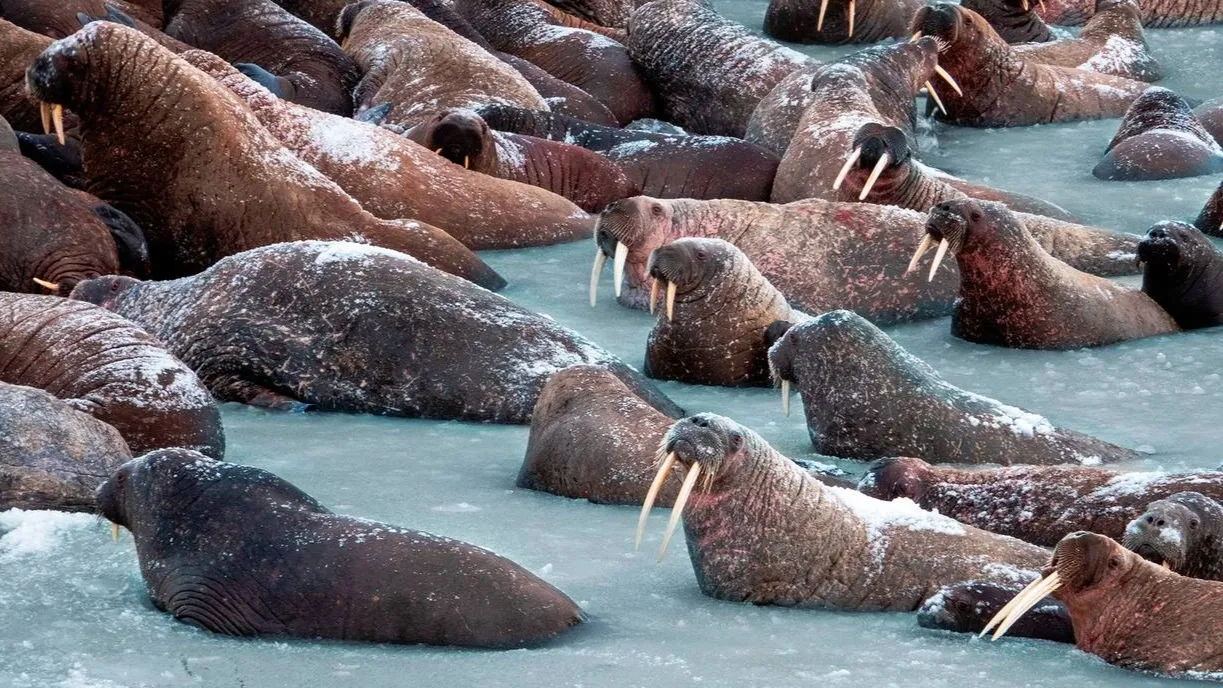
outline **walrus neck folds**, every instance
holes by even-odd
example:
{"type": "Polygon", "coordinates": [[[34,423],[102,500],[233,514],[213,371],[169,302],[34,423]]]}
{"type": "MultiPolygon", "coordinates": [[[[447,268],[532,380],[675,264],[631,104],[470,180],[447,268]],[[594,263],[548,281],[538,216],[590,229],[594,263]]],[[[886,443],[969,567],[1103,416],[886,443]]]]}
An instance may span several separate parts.
{"type": "Polygon", "coordinates": [[[147,281],[134,285],[115,297],[113,302],[106,304],[108,309],[138,324],[144,330],[164,341],[172,335],[182,314],[195,302],[198,289],[184,288],[183,283],[195,285],[201,278],[196,277],[170,281],[147,281]]]}

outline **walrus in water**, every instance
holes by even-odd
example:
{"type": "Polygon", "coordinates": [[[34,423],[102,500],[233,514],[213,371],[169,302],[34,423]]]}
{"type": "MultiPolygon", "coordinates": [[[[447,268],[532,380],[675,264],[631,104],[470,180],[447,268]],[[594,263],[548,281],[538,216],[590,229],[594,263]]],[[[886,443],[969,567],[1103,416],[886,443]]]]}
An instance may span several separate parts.
{"type": "Polygon", "coordinates": [[[1178,95],[1166,89],[1154,87],[1135,100],[1125,115],[1116,134],[1092,172],[1095,177],[1106,180],[1141,181],[1201,176],[1223,171],[1223,149],[1197,119],[1188,103],[1178,95]]]}
{"type": "Polygon", "coordinates": [[[91,192],[127,214],[146,232],[155,278],[170,278],[199,272],[226,256],[262,245],[300,239],[360,240],[406,253],[489,288],[501,288],[505,281],[468,249],[440,229],[414,221],[385,221],[368,213],[342,189],[280,145],[238,98],[198,69],[128,27],[96,21],[70,37],[56,42],[33,62],[28,71],[29,88],[41,102],[69,107],[81,117],[83,155],[91,192]]]}
{"type": "Polygon", "coordinates": [[[941,3],[920,9],[914,20],[913,31],[939,38],[939,62],[957,81],[963,90],[941,94],[946,113],[938,113],[940,118],[957,125],[983,127],[1006,127],[1116,117],[1122,116],[1131,103],[1149,87],[1143,82],[1065,67],[1042,64],[1019,53],[1005,43],[979,14],[952,4],[941,3]]]}
{"type": "Polygon", "coordinates": [[[901,0],[894,2],[879,0],[833,0],[770,0],[764,19],[764,32],[771,37],[787,42],[828,44],[871,43],[891,38],[907,37],[912,16],[925,5],[924,0],[901,0]]]}
{"type": "Polygon", "coordinates": [[[1180,222],[1163,222],[1152,227],[1139,245],[1138,256],[1144,267],[1142,291],[1162,306],[1185,330],[1223,325],[1223,255],[1196,227],[1180,222]]]}
{"type": "Polygon", "coordinates": [[[1137,0],[1097,0],[1097,12],[1075,37],[1035,44],[1014,46],[1014,50],[1026,59],[1044,64],[1078,69],[1147,82],[1155,82],[1163,78],[1163,68],[1151,53],[1147,45],[1140,18],[1141,9],[1137,0]]]}
{"type": "Polygon", "coordinates": [[[1027,587],[988,624],[983,634],[997,625],[993,638],[997,639],[1032,606],[1050,594],[1068,607],[1078,648],[1122,668],[1185,677],[1198,677],[1223,671],[1223,640],[1214,632],[1223,613],[1223,583],[1182,576],[1148,561],[1108,537],[1087,532],[1069,534],[1059,542],[1040,579],[1027,587]]]}
{"type": "Polygon", "coordinates": [[[650,256],[647,268],[653,280],[650,308],[653,312],[658,304],[654,294],[665,294],[656,322],[647,339],[644,372],[648,377],[705,385],[738,386],[765,386],[769,384],[768,347],[772,342],[766,333],[775,321],[795,322],[808,318],[805,314],[792,310],[786,300],[736,246],[720,239],[682,238],[655,249],[650,256]]]}
{"type": "Polygon", "coordinates": [[[1223,237],[1223,182],[1206,202],[1193,224],[1205,234],[1218,237],[1223,237]]]}
{"type": "Polygon", "coordinates": [[[1185,576],[1209,580],[1223,581],[1223,507],[1215,500],[1199,492],[1188,491],[1177,493],[1149,505],[1146,511],[1127,526],[1122,542],[1125,547],[1146,559],[1185,576]]]}
{"type": "MultiPolygon", "coordinates": [[[[773,449],[759,435],[729,419],[712,414],[700,414],[677,422],[668,432],[659,450],[659,483],[677,466],[686,474],[659,551],[660,560],[681,514],[695,575],[702,593],[720,599],[753,603],[866,611],[911,611],[943,585],[964,580],[1023,581],[1047,558],[1047,550],[1010,538],[981,531],[904,502],[882,502],[848,489],[825,486],[773,449]]],[[[651,503],[646,500],[637,533],[639,543],[651,503]]]]}
{"type": "Polygon", "coordinates": [[[1000,204],[970,201],[948,201],[931,209],[925,234],[913,258],[913,269],[927,250],[939,246],[929,273],[933,276],[949,249],[960,268],[960,296],[952,320],[951,334],[968,341],[1016,348],[1063,349],[1102,345],[1180,331],[1174,319],[1148,295],[1077,270],[1047,254],[1016,215],[1000,204]]]}
{"type": "Polygon", "coordinates": [[[190,51],[182,56],[244,100],[264,128],[299,157],[333,180],[370,212],[385,219],[413,217],[442,228],[471,249],[506,248],[543,245],[589,236],[596,220],[565,199],[537,187],[501,180],[457,167],[415,143],[384,128],[281,101],[214,55],[203,51],[190,51]]]}
{"type": "MultiPolygon", "coordinates": [[[[1223,5],[1217,0],[1142,0],[1142,24],[1148,28],[1168,28],[1223,23],[1223,5]]],[[[1098,0],[1047,0],[1038,8],[1044,20],[1050,23],[1065,25],[1079,25],[1091,18],[1095,10],[1098,0]]]]}
{"type": "Polygon", "coordinates": [[[442,110],[405,133],[407,137],[452,162],[498,178],[520,182],[548,190],[570,200],[585,211],[597,212],[613,201],[638,195],[641,190],[616,163],[580,146],[528,136],[492,131],[478,114],[468,111],[442,110]]]}
{"type": "Polygon", "coordinates": [[[790,385],[796,385],[801,393],[812,443],[820,454],[862,460],[901,456],[919,457],[934,463],[989,464],[1094,464],[1139,458],[1136,452],[1069,430],[1058,428],[1042,416],[951,385],[926,364],[909,353],[879,329],[851,311],[832,311],[790,328],[768,351],[772,377],[782,385],[783,406],[788,414],[790,385]]]}
{"type": "Polygon", "coordinates": [[[93,511],[95,504],[94,493],[98,486],[124,462],[131,458],[130,450],[117,429],[42,390],[0,382],[0,467],[0,511],[11,509],[50,509],[68,511],[93,511]]]}
{"type": "Polygon", "coordinates": [[[125,319],[94,306],[55,297],[0,293],[0,382],[38,388],[116,428],[134,453],[167,447],[189,447],[221,459],[225,445],[220,414],[213,399],[196,375],[152,336],[125,319]]]}
{"type": "Polygon", "coordinates": [[[1194,109],[1194,114],[1197,119],[1216,141],[1223,145],[1223,98],[1216,98],[1203,103],[1194,109]]]}
{"type": "Polygon", "coordinates": [[[131,5],[113,0],[5,0],[0,7],[0,13],[5,19],[26,29],[54,39],[68,37],[92,21],[109,21],[131,27],[148,36],[176,54],[191,47],[161,31],[162,23],[147,22],[148,14],[131,5]]]}
{"type": "Polygon", "coordinates": [[[963,0],[961,7],[974,11],[987,21],[999,36],[1009,44],[1042,43],[1057,40],[1057,38],[1035,10],[1040,0],[963,0]]]}
{"type": "Polygon", "coordinates": [[[181,357],[219,399],[275,407],[526,424],[541,388],[553,372],[577,363],[604,364],[633,390],[664,411],[678,415],[679,409],[646,379],[602,349],[555,322],[396,252],[345,242],[296,242],[265,247],[227,258],[198,275],[173,281],[143,282],[114,276],[80,283],[71,298],[97,303],[143,326],[181,357]]]}
{"type": "Polygon", "coordinates": [[[438,110],[462,108],[473,109],[483,104],[498,103],[548,111],[547,103],[523,76],[470,41],[428,18],[410,4],[391,0],[362,0],[346,7],[338,19],[337,34],[345,51],[353,58],[364,74],[353,95],[358,115],[369,109],[386,104],[392,105],[384,120],[408,129],[438,110]]]}
{"type": "Polygon", "coordinates": [[[124,464],[97,491],[100,515],[133,533],[142,574],[152,605],[179,620],[218,634],[241,636],[288,636],[374,642],[489,647],[521,647],[547,641],[583,621],[581,609],[560,591],[514,562],[468,543],[332,512],[289,482],[261,469],[214,461],[190,451],[175,449],[155,452],[124,464]]]}
{"type": "Polygon", "coordinates": [[[353,106],[351,95],[360,77],[356,63],[327,35],[268,0],[165,0],[165,29],[168,34],[193,46],[213,53],[232,63],[241,64],[243,71],[281,98],[317,109],[346,116],[352,114],[353,106]]]}

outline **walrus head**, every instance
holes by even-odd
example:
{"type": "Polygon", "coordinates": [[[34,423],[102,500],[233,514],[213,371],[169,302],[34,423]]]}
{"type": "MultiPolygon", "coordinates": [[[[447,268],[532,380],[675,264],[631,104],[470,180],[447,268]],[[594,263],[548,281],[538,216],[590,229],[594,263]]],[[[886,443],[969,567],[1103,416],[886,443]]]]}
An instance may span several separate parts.
{"type": "Polygon", "coordinates": [[[985,38],[993,37],[989,42],[1003,43],[991,26],[982,16],[971,10],[950,3],[940,3],[924,7],[915,14],[912,26],[914,37],[933,36],[938,41],[940,53],[944,53],[960,45],[970,46],[985,38]]]}
{"type": "Polygon", "coordinates": [[[673,213],[671,205],[666,201],[643,196],[614,201],[603,209],[595,229],[595,238],[597,249],[590,282],[590,306],[595,307],[598,281],[607,258],[613,257],[615,295],[620,298],[627,266],[631,266],[631,283],[637,287],[644,287],[647,277],[646,265],[652,251],[663,244],[671,232],[673,213]]]}
{"type": "Polygon", "coordinates": [[[878,459],[869,465],[866,473],[858,484],[857,489],[867,495],[887,501],[906,497],[919,504],[926,491],[927,480],[933,470],[929,463],[917,458],[905,457],[878,459]]]}
{"type": "Polygon", "coordinates": [[[651,252],[647,265],[648,275],[653,278],[650,300],[650,312],[654,312],[660,287],[665,286],[666,290],[665,312],[668,320],[672,319],[676,295],[696,291],[707,285],[728,267],[746,258],[739,249],[724,240],[700,238],[684,238],[662,246],[651,252]]]}
{"type": "Polygon", "coordinates": [[[834,181],[833,189],[839,191],[846,185],[846,195],[855,196],[860,201],[866,200],[885,171],[897,170],[910,161],[912,153],[907,137],[903,131],[897,127],[870,122],[862,126],[855,135],[851,145],[851,153],[834,181]]]}
{"type": "Polygon", "coordinates": [[[345,6],[336,17],[334,37],[337,42],[343,47],[352,31],[358,16],[363,10],[372,5],[378,4],[379,0],[362,0],[360,1],[351,3],[345,6]]]}
{"type": "Polygon", "coordinates": [[[1213,531],[1203,527],[1204,518],[1216,517],[1220,511],[1219,504],[1202,494],[1195,492],[1181,492],[1151,503],[1144,514],[1129,523],[1125,531],[1122,543],[1125,547],[1147,560],[1178,572],[1185,572],[1190,555],[1204,538],[1214,537],[1213,531]]]}
{"type": "Polygon", "coordinates": [[[926,231],[908,267],[909,272],[914,271],[923,255],[931,248],[937,246],[935,257],[929,272],[929,280],[932,281],[948,251],[955,255],[961,254],[975,239],[989,239],[1005,241],[1007,237],[1027,232],[1019,218],[1002,204],[969,199],[944,201],[930,210],[926,226],[926,231]]]}
{"type": "Polygon", "coordinates": [[[482,118],[473,112],[457,110],[446,110],[434,114],[430,119],[414,127],[405,134],[410,139],[422,145],[448,160],[465,168],[487,173],[494,169],[496,154],[491,131],[482,118]]]}
{"type": "Polygon", "coordinates": [[[1144,272],[1152,277],[1189,279],[1202,270],[1217,253],[1205,235],[1192,225],[1175,221],[1164,221],[1152,226],[1138,246],[1138,260],[1144,267],[1144,272]]]}
{"type": "Polygon", "coordinates": [[[141,284],[140,280],[124,276],[104,276],[79,282],[71,289],[69,296],[72,300],[85,301],[112,310],[122,297],[132,289],[141,284]]]}
{"type": "Polygon", "coordinates": [[[924,86],[935,101],[942,105],[931,82],[936,74],[959,94],[961,89],[949,73],[938,65],[938,41],[928,36],[917,40],[865,49],[842,58],[839,63],[853,66],[861,72],[872,101],[888,121],[915,124],[914,98],[924,86]]]}

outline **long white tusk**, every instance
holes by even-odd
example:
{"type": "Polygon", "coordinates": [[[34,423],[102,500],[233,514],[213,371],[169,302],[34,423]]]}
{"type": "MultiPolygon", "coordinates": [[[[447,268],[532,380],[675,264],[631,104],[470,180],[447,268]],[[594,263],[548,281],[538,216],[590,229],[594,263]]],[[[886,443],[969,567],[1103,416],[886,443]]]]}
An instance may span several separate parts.
{"type": "Polygon", "coordinates": [[[678,495],[659,550],[657,561],[661,563],[665,555],[670,540],[682,514],[684,508],[701,470],[700,462],[694,462],[691,466],[678,495]]]}
{"type": "MultiPolygon", "coordinates": [[[[990,619],[978,636],[982,637],[992,629],[1009,618],[1014,611],[1023,605],[1048,585],[1047,581],[1051,578],[1055,578],[1058,574],[1054,573],[1045,579],[1036,579],[1022,590],[990,619]]],[[[1042,599],[1047,593],[1035,597],[1035,601],[1042,599]]]]}
{"type": "Polygon", "coordinates": [[[657,278],[655,278],[651,287],[649,303],[649,310],[652,316],[655,313],[657,297],[658,297],[659,287],[661,280],[657,278]]]}
{"type": "Polygon", "coordinates": [[[613,266],[614,270],[614,291],[617,298],[621,295],[624,276],[625,266],[629,250],[626,244],[618,241],[615,249],[613,266]]]}
{"type": "Polygon", "coordinates": [[[600,278],[606,261],[606,255],[600,248],[596,247],[596,255],[594,261],[590,278],[589,293],[590,305],[592,308],[596,307],[598,284],[600,278]]]}
{"type": "Polygon", "coordinates": [[[934,71],[949,84],[958,95],[963,96],[963,91],[954,78],[943,68],[939,65],[935,65],[934,71]]]}
{"type": "Polygon", "coordinates": [[[938,108],[944,115],[948,114],[945,107],[931,83],[928,81],[925,83],[928,95],[934,102],[938,108]]]}
{"type": "Polygon", "coordinates": [[[673,320],[673,313],[676,294],[676,284],[673,282],[668,282],[666,296],[666,315],[669,322],[673,320]]]}
{"type": "Polygon", "coordinates": [[[920,260],[933,244],[933,237],[928,233],[923,235],[922,239],[906,270],[906,274],[913,272],[916,268],[920,260]]]}
{"type": "Polygon", "coordinates": [[[1038,0],[1039,3],[1042,11],[1048,10],[1047,9],[1044,0],[1038,0]]]}
{"type": "Polygon", "coordinates": [[[66,145],[66,140],[64,132],[63,113],[63,105],[56,104],[52,106],[52,118],[58,142],[62,145],[66,145]]]}
{"type": "Polygon", "coordinates": [[[1026,12],[1030,10],[1029,0],[1022,0],[1021,6],[1024,12],[1025,11],[1026,12]]]}
{"type": "Polygon", "coordinates": [[[1009,615],[999,626],[991,638],[993,642],[1003,636],[1025,613],[1038,604],[1045,597],[1060,587],[1060,576],[1055,572],[1044,579],[1031,586],[1022,602],[1010,611],[1009,615]]]}
{"type": "Polygon", "coordinates": [[[849,4],[848,21],[848,38],[852,39],[853,38],[855,23],[855,15],[856,7],[855,0],[850,0],[849,4]]]}
{"type": "Polygon", "coordinates": [[[790,417],[791,385],[791,381],[782,379],[781,384],[781,391],[783,412],[786,417],[790,417]]]}
{"type": "Polygon", "coordinates": [[[670,452],[665,458],[659,468],[646,496],[639,519],[634,542],[634,551],[638,550],[649,514],[660,490],[670,472],[675,461],[675,452],[670,452]]]}
{"type": "Polygon", "coordinates": [[[937,250],[929,273],[928,282],[932,282],[937,271],[946,254],[949,247],[949,241],[944,237],[940,242],[937,250]]]}
{"type": "Polygon", "coordinates": [[[48,134],[52,133],[51,114],[50,116],[51,108],[50,104],[44,102],[40,102],[40,113],[44,134],[48,134]]]}
{"type": "Polygon", "coordinates": [[[112,540],[117,543],[120,539],[120,533],[121,535],[120,526],[116,523],[112,523],[111,528],[112,540]]]}
{"type": "Polygon", "coordinates": [[[862,151],[861,147],[858,147],[853,150],[838,174],[832,187],[834,191],[839,190],[845,179],[852,168],[860,158],[862,151]]]}
{"type": "Polygon", "coordinates": [[[885,151],[874,167],[858,197],[859,201],[864,201],[867,197],[883,171],[891,161],[890,155],[885,151]]]}
{"type": "Polygon", "coordinates": [[[51,291],[58,292],[59,290],[59,284],[54,283],[37,278],[33,278],[33,281],[39,285],[51,291]]]}
{"type": "Polygon", "coordinates": [[[828,0],[821,0],[820,8],[817,19],[817,32],[822,32],[822,27],[824,20],[826,11],[828,4],[828,0]]]}

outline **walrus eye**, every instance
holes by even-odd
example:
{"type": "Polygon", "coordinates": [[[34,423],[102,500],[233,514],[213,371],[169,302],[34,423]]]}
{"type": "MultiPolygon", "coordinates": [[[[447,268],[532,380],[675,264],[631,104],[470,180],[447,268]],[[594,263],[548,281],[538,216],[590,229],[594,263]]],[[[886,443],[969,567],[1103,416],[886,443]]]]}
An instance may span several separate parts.
{"type": "Polygon", "coordinates": [[[652,214],[657,217],[661,217],[663,213],[662,207],[660,205],[654,204],[651,209],[652,214]]]}
{"type": "Polygon", "coordinates": [[[1197,529],[1199,523],[1196,519],[1189,521],[1189,527],[1192,531],[1193,530],[1197,529]]]}
{"type": "Polygon", "coordinates": [[[706,261],[708,257],[706,251],[698,251],[696,254],[696,259],[699,261],[706,261]]]}
{"type": "Polygon", "coordinates": [[[110,287],[110,291],[113,293],[117,293],[120,288],[120,283],[116,280],[112,280],[110,287]]]}
{"type": "Polygon", "coordinates": [[[1120,567],[1121,563],[1120,559],[1114,556],[1109,558],[1108,565],[1109,569],[1115,569],[1120,567]]]}
{"type": "Polygon", "coordinates": [[[743,440],[742,435],[736,432],[730,435],[730,441],[732,448],[736,450],[740,448],[742,444],[743,440]]]}
{"type": "Polygon", "coordinates": [[[970,215],[973,222],[979,222],[982,218],[981,212],[973,210],[970,215]]]}

